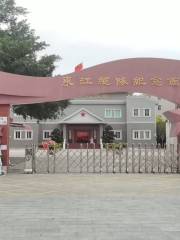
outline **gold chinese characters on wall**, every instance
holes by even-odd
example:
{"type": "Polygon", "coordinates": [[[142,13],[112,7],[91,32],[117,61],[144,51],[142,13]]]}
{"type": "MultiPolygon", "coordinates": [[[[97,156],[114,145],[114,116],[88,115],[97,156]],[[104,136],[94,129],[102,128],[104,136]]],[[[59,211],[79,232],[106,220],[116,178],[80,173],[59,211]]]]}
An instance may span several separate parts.
{"type": "Polygon", "coordinates": [[[141,87],[145,86],[160,87],[166,86],[175,87],[179,87],[180,85],[180,77],[169,77],[165,79],[160,78],[162,77],[157,76],[153,76],[148,79],[146,78],[142,75],[138,75],[131,79],[126,78],[128,77],[123,76],[119,76],[112,78],[111,78],[107,76],[100,76],[99,78],[95,79],[94,79],[90,77],[81,77],[77,80],[78,79],[75,80],[71,77],[65,76],[67,77],[63,77],[62,86],[65,87],[82,86],[107,86],[105,87],[111,86],[115,86],[119,88],[122,87],[128,86],[141,87]]]}

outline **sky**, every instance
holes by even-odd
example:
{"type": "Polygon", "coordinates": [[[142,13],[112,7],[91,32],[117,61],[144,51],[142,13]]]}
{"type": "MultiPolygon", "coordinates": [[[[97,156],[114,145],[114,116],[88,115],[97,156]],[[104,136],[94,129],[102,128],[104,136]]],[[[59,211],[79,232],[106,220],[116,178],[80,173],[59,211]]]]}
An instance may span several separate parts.
{"type": "Polygon", "coordinates": [[[27,8],[29,12],[27,18],[29,23],[41,40],[45,40],[50,45],[44,53],[51,54],[59,54],[63,59],[57,63],[55,74],[64,74],[72,72],[77,64],[83,62],[84,68],[96,65],[101,63],[125,58],[144,57],[151,57],[180,59],[180,0],[50,0],[16,0],[16,4],[27,8]]]}

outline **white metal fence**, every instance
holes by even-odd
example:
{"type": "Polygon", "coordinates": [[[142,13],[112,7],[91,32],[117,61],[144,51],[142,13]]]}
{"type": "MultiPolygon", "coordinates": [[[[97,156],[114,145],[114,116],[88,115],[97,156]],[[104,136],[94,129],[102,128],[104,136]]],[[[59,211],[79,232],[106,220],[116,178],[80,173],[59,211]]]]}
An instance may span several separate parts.
{"type": "Polygon", "coordinates": [[[27,147],[25,151],[25,158],[24,160],[25,172],[40,173],[180,173],[180,163],[179,146],[171,145],[165,145],[163,148],[159,145],[147,145],[139,144],[135,145],[109,144],[104,145],[103,149],[90,148],[88,144],[81,144],[79,149],[70,149],[67,144],[66,149],[57,149],[52,147],[49,149],[40,149],[34,145],[27,147]]]}

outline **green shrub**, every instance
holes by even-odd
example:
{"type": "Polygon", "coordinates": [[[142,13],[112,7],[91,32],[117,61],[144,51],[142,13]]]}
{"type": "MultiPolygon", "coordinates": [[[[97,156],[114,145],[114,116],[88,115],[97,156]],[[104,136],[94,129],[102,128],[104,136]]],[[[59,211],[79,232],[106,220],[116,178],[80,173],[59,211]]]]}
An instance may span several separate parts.
{"type": "Polygon", "coordinates": [[[52,131],[51,136],[51,140],[55,141],[57,143],[63,143],[63,134],[61,130],[57,128],[56,128],[52,131]]]}

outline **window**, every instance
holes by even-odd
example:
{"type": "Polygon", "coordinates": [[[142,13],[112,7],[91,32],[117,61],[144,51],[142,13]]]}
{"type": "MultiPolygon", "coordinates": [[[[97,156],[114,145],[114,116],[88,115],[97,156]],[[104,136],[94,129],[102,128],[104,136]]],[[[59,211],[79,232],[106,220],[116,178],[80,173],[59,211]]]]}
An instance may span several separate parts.
{"type": "Polygon", "coordinates": [[[32,130],[29,130],[25,131],[25,139],[30,140],[34,139],[33,138],[33,131],[32,130]]]}
{"type": "Polygon", "coordinates": [[[14,139],[17,140],[21,140],[22,138],[22,130],[15,130],[14,133],[14,139]]]}
{"type": "Polygon", "coordinates": [[[151,130],[133,130],[132,137],[133,140],[150,140],[151,138],[151,130]]]}
{"type": "Polygon", "coordinates": [[[158,105],[158,110],[161,110],[161,105],[158,105]]]}
{"type": "Polygon", "coordinates": [[[144,109],[144,116],[149,117],[150,115],[150,109],[144,109]]]}
{"type": "Polygon", "coordinates": [[[112,118],[112,109],[105,109],[105,118],[112,118]]]}
{"type": "Polygon", "coordinates": [[[133,139],[139,139],[139,131],[133,131],[133,139]]]}
{"type": "Polygon", "coordinates": [[[17,140],[32,140],[33,138],[33,131],[31,130],[15,130],[14,133],[14,139],[17,140]]]}
{"type": "Polygon", "coordinates": [[[133,114],[133,116],[139,116],[139,109],[134,109],[133,114]]]}
{"type": "Polygon", "coordinates": [[[151,109],[147,108],[134,108],[132,114],[133,112],[132,116],[133,114],[133,117],[150,117],[151,115],[151,109]]]}
{"type": "Polygon", "coordinates": [[[120,109],[117,109],[113,110],[114,119],[115,118],[121,118],[121,110],[120,109]]]}
{"type": "Polygon", "coordinates": [[[44,130],[43,133],[43,140],[49,140],[51,135],[51,132],[53,131],[49,130],[44,130]]]}
{"type": "Polygon", "coordinates": [[[121,109],[105,109],[105,118],[121,118],[121,109]]]}
{"type": "Polygon", "coordinates": [[[114,132],[114,136],[116,140],[122,140],[122,130],[113,130],[114,132]]]}
{"type": "Polygon", "coordinates": [[[151,139],[151,131],[149,130],[145,130],[144,135],[145,133],[144,139],[148,140],[151,139]]]}

